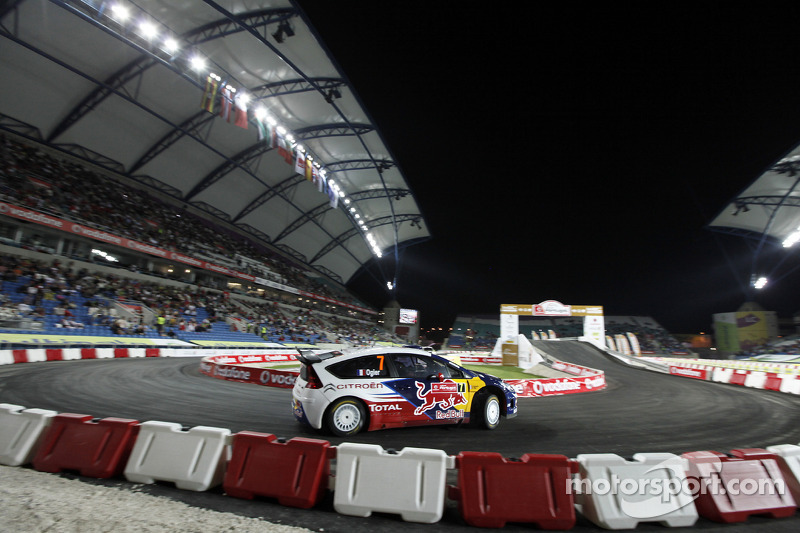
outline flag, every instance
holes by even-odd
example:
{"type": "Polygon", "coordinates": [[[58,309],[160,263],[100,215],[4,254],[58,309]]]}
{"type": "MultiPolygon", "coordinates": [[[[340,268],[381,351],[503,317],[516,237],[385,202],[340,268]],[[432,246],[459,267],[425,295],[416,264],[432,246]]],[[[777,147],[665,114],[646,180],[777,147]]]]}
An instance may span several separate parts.
{"type": "Polygon", "coordinates": [[[334,189],[329,187],[328,190],[328,194],[330,203],[330,207],[335,208],[333,209],[337,208],[338,204],[338,194],[333,190],[334,189]]]}
{"type": "Polygon", "coordinates": [[[214,113],[214,105],[218,90],[219,82],[216,78],[209,75],[207,78],[206,85],[200,107],[210,113],[214,113]]]}
{"type": "Polygon", "coordinates": [[[302,150],[298,149],[296,151],[295,165],[295,169],[294,169],[297,174],[304,175],[306,166],[306,161],[305,154],[302,150]]]}
{"type": "Polygon", "coordinates": [[[231,89],[227,84],[221,90],[220,112],[219,115],[224,121],[230,122],[231,118],[232,96],[231,89]]]}
{"type": "Polygon", "coordinates": [[[244,129],[248,129],[247,102],[243,93],[240,92],[235,98],[235,125],[240,127],[244,129]]]}
{"type": "Polygon", "coordinates": [[[291,146],[288,140],[282,135],[278,135],[277,142],[277,147],[279,155],[281,155],[288,165],[292,163],[292,153],[291,146]]]}
{"type": "Polygon", "coordinates": [[[319,169],[315,164],[312,169],[312,183],[318,186],[319,186],[319,180],[320,178],[319,173],[319,169]]]}
{"type": "Polygon", "coordinates": [[[267,129],[265,121],[263,120],[256,114],[254,117],[256,122],[258,137],[258,142],[264,141],[267,137],[267,129]]]}
{"type": "Polygon", "coordinates": [[[314,167],[313,162],[311,158],[307,157],[306,160],[305,173],[305,177],[308,181],[312,181],[313,167],[314,167]]]}

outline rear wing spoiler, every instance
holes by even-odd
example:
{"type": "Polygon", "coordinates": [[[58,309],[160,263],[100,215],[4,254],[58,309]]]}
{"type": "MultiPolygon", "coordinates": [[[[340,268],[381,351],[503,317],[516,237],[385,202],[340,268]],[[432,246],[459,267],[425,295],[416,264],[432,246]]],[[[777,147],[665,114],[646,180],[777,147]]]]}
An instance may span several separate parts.
{"type": "Polygon", "coordinates": [[[307,365],[319,362],[342,354],[342,352],[336,351],[317,353],[311,350],[298,349],[299,354],[297,358],[302,364],[307,365]]]}

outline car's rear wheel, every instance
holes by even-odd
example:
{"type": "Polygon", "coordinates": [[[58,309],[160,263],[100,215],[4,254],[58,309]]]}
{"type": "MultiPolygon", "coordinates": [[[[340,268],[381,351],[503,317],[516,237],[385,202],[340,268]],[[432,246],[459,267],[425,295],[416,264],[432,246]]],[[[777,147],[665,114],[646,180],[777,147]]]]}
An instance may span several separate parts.
{"type": "Polygon", "coordinates": [[[493,394],[485,394],[480,399],[477,416],[475,420],[477,426],[485,429],[492,430],[499,426],[502,412],[502,409],[497,395],[493,394]]]}
{"type": "Polygon", "coordinates": [[[334,434],[338,436],[347,436],[357,434],[364,428],[366,420],[366,414],[363,404],[359,401],[353,398],[345,398],[335,401],[329,408],[326,413],[325,419],[327,428],[334,434]]]}

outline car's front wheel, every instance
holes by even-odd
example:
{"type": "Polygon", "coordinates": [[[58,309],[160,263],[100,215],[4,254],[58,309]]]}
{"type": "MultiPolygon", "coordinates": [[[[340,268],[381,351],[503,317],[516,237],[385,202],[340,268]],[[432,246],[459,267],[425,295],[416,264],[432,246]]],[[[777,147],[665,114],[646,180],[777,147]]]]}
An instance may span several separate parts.
{"type": "Polygon", "coordinates": [[[325,419],[327,428],[334,434],[341,437],[357,434],[364,428],[366,420],[365,410],[363,404],[358,400],[351,398],[345,398],[335,401],[327,410],[325,419]]]}
{"type": "Polygon", "coordinates": [[[487,394],[481,398],[479,405],[479,412],[476,420],[477,426],[487,429],[492,430],[499,426],[502,410],[498,396],[494,394],[487,394]]]}

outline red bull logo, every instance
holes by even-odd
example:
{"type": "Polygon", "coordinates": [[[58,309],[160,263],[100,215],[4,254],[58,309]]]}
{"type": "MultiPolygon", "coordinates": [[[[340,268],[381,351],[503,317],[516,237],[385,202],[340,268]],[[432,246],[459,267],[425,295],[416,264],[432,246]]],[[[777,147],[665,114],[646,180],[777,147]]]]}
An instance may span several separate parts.
{"type": "Polygon", "coordinates": [[[467,403],[467,399],[458,389],[458,384],[452,380],[449,379],[439,383],[432,383],[429,390],[425,391],[425,384],[417,382],[416,385],[418,390],[417,395],[418,399],[423,400],[423,403],[415,409],[415,415],[419,415],[438,406],[442,409],[446,410],[458,405],[467,403]]]}

